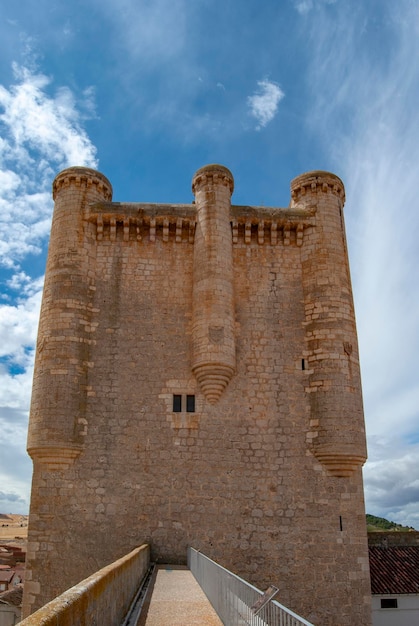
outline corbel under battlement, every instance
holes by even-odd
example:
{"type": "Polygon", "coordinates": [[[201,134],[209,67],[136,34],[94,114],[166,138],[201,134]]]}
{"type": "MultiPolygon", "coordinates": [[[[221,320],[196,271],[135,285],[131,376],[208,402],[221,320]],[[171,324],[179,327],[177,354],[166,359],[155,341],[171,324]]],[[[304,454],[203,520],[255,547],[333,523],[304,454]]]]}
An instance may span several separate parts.
{"type": "MultiPolygon", "coordinates": [[[[89,205],[85,219],[96,226],[96,241],[141,241],[146,240],[153,242],[159,239],[164,242],[193,243],[196,225],[196,209],[194,204],[167,204],[119,203],[106,202],[89,205]]],[[[315,225],[315,212],[290,208],[277,208],[255,207],[232,205],[231,210],[232,245],[250,244],[265,245],[302,245],[304,230],[315,225]]]]}
{"type": "Polygon", "coordinates": [[[257,243],[259,245],[270,245],[274,246],[280,244],[302,246],[304,229],[315,225],[315,213],[297,209],[239,206],[231,206],[232,219],[231,224],[232,230],[233,245],[257,243]]]}

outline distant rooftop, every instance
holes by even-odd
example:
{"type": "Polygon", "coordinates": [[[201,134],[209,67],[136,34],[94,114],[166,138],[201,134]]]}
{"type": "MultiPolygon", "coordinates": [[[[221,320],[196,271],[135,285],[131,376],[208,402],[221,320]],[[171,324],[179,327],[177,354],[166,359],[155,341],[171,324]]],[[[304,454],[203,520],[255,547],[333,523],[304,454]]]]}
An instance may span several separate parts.
{"type": "Polygon", "coordinates": [[[419,546],[392,546],[388,547],[378,546],[369,546],[369,554],[371,578],[371,588],[373,594],[419,594],[419,546]]]}
{"type": "Polygon", "coordinates": [[[22,603],[23,589],[23,585],[18,584],[11,589],[0,593],[0,603],[6,604],[17,607],[21,607],[22,603]]]}

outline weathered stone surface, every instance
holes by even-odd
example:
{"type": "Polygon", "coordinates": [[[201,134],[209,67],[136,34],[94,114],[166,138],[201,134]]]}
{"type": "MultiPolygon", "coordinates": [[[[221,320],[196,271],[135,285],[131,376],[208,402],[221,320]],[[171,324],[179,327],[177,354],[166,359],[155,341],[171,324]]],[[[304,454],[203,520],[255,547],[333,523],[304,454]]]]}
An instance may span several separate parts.
{"type": "Polygon", "coordinates": [[[293,181],[290,208],[232,206],[233,177],[228,169],[216,165],[203,168],[194,176],[195,205],[124,204],[111,201],[111,184],[100,174],[82,167],[63,171],[54,182],[55,207],[39,333],[28,443],[34,466],[28,554],[30,589],[26,598],[26,611],[36,608],[67,588],[142,542],[150,542],[153,560],[182,564],[189,544],[261,588],[276,584],[281,602],[314,623],[326,626],[370,625],[369,578],[361,467],[366,455],[356,331],[343,221],[344,185],[335,175],[323,172],[306,173],[293,181]],[[195,396],[195,411],[186,411],[186,402],[195,396]],[[174,411],[174,396],[180,396],[181,411],[174,411]]]}
{"type": "Polygon", "coordinates": [[[75,585],[28,617],[21,622],[21,626],[65,626],[88,625],[114,626],[122,623],[141,582],[149,568],[150,560],[150,551],[149,546],[145,545],[135,549],[130,553],[103,568],[86,579],[75,585]]]}

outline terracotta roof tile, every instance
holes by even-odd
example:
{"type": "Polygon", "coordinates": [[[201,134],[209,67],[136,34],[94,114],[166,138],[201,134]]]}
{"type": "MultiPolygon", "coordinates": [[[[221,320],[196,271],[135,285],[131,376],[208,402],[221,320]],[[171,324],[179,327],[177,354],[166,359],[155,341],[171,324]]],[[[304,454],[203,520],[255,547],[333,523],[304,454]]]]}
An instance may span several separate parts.
{"type": "Polygon", "coordinates": [[[0,571],[0,581],[3,582],[10,582],[13,577],[15,573],[14,570],[8,569],[10,570],[4,571],[0,571]]]}
{"type": "Polygon", "coordinates": [[[373,546],[369,548],[370,569],[371,575],[371,586],[373,594],[398,594],[419,593],[419,546],[389,547],[383,547],[373,546]]]}

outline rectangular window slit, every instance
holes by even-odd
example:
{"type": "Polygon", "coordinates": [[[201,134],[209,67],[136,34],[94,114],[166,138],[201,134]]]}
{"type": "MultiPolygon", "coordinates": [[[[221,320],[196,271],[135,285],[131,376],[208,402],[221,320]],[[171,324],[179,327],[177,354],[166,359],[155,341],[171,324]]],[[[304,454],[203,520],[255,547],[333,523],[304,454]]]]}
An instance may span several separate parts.
{"type": "Polygon", "coordinates": [[[343,525],[342,516],[339,516],[340,524],[340,531],[343,531],[343,525]]]}
{"type": "Polygon", "coordinates": [[[305,370],[305,359],[303,358],[301,363],[302,367],[302,370],[305,370]]]}
{"type": "Polygon", "coordinates": [[[381,601],[381,608],[385,608],[383,609],[390,608],[398,608],[397,598],[382,598],[381,601]]]}
{"type": "Polygon", "coordinates": [[[182,410],[182,396],[179,394],[174,394],[173,397],[173,412],[181,412],[182,410]]]}
{"type": "Polygon", "coordinates": [[[187,412],[195,412],[195,395],[187,395],[186,398],[186,408],[187,412]]]}

